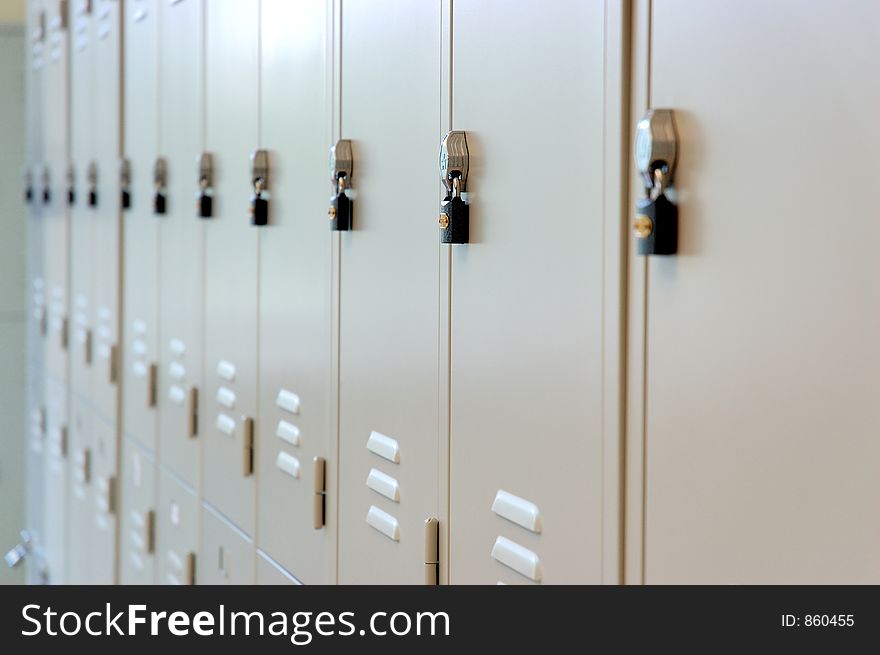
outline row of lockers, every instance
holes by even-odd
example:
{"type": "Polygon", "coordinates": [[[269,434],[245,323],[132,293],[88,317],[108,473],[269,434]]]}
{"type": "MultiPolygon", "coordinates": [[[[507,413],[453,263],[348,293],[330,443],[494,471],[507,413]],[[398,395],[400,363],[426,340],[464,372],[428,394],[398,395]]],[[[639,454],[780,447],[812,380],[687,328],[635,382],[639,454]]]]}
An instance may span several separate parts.
{"type": "Polygon", "coordinates": [[[34,0],[31,83],[31,153],[34,415],[44,478],[32,501],[53,580],[241,581],[291,575],[305,582],[861,582],[880,579],[880,526],[870,518],[880,498],[876,476],[878,416],[871,400],[879,322],[871,183],[880,171],[868,153],[879,131],[868,109],[880,100],[871,79],[879,10],[867,3],[649,0],[535,2],[362,0],[98,0],[66,3],[34,0]],[[650,106],[676,110],[678,161],[669,194],[681,212],[677,256],[640,256],[629,227],[645,185],[631,156],[634,121],[650,106]],[[439,141],[450,128],[467,133],[469,244],[441,245],[439,141]],[[347,195],[354,209],[352,231],[331,232],[330,145],[350,139],[352,156],[347,195]],[[253,196],[268,201],[268,224],[252,225],[253,196]],[[252,154],[267,152],[267,169],[256,176],[252,154]],[[202,194],[211,195],[211,217],[198,218],[202,194]]]}

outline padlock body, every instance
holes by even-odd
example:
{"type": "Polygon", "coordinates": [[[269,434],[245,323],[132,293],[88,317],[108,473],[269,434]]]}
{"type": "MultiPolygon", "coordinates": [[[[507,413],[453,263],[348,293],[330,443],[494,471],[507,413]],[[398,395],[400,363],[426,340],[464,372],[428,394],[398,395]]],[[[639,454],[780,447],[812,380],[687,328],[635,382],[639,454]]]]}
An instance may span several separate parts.
{"type": "Polygon", "coordinates": [[[130,192],[126,189],[121,190],[121,208],[125,210],[130,208],[131,204],[131,199],[130,192]]]}
{"type": "Polygon", "coordinates": [[[197,205],[198,217],[204,219],[213,217],[213,200],[212,196],[206,193],[200,193],[198,196],[197,205]]]}
{"type": "Polygon", "coordinates": [[[97,191],[93,189],[89,191],[88,198],[88,207],[97,207],[97,191]]]}
{"type": "Polygon", "coordinates": [[[51,200],[51,193],[49,189],[44,189],[42,198],[43,202],[43,204],[47,205],[50,204],[51,200]]]}
{"type": "Polygon", "coordinates": [[[25,202],[29,204],[32,203],[33,199],[33,190],[31,187],[27,187],[25,191],[24,196],[25,202]]]}
{"type": "Polygon", "coordinates": [[[637,214],[648,218],[653,226],[650,235],[643,238],[637,238],[637,252],[641,255],[673,255],[677,253],[678,237],[678,207],[664,194],[662,193],[653,199],[647,198],[639,201],[637,208],[637,214]]]}
{"type": "Polygon", "coordinates": [[[331,198],[331,230],[336,231],[348,231],[352,229],[352,221],[353,205],[352,200],[344,192],[336,195],[331,198]]]}
{"type": "Polygon", "coordinates": [[[67,201],[69,206],[73,206],[75,203],[75,193],[74,189],[70,188],[67,192],[67,201]]]}
{"type": "Polygon", "coordinates": [[[268,224],[269,204],[267,199],[261,194],[256,194],[251,199],[251,223],[255,226],[264,226],[268,224]]]}
{"type": "Polygon", "coordinates": [[[166,212],[166,196],[160,192],[155,194],[153,204],[153,208],[154,214],[159,215],[164,215],[166,212]]]}
{"type": "Polygon", "coordinates": [[[441,213],[445,216],[445,220],[441,220],[440,235],[441,239],[441,243],[452,244],[465,244],[469,242],[469,207],[461,197],[453,197],[444,200],[441,205],[441,213]]]}

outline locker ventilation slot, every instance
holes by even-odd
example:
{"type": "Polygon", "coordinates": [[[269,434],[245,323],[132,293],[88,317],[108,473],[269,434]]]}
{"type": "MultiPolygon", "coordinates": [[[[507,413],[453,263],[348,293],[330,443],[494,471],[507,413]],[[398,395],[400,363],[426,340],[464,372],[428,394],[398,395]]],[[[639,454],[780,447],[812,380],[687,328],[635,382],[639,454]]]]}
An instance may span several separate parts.
{"type": "Polygon", "coordinates": [[[393,541],[400,541],[399,521],[393,516],[375,506],[371,506],[366,517],[366,522],[372,527],[393,541]]]}
{"type": "Polygon", "coordinates": [[[542,569],[540,560],[536,553],[500,535],[496,540],[491,552],[492,558],[533,581],[540,582],[542,578],[542,569]]]}
{"type": "Polygon", "coordinates": [[[491,509],[497,515],[535,533],[540,533],[542,528],[539,508],[533,503],[503,490],[498,490],[491,509]]]}
{"type": "Polygon", "coordinates": [[[371,432],[367,445],[367,449],[371,452],[385,459],[394,463],[399,464],[400,460],[400,448],[397,440],[375,431],[371,432]]]}

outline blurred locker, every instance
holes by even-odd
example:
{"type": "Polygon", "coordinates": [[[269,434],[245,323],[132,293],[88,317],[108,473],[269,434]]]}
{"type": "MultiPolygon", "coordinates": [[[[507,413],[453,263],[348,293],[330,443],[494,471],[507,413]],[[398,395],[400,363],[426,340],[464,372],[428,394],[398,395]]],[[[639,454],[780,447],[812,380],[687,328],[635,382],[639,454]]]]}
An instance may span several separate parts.
{"type": "Polygon", "coordinates": [[[200,532],[200,507],[197,495],[172,473],[160,466],[158,481],[159,499],[156,520],[156,584],[191,585],[196,583],[196,559],[199,546],[200,532]]]}
{"type": "Polygon", "coordinates": [[[70,463],[70,492],[67,505],[68,514],[67,519],[68,524],[66,574],[63,582],[67,584],[88,584],[93,582],[91,569],[90,554],[95,514],[92,499],[92,491],[94,484],[93,458],[95,449],[93,435],[93,412],[87,402],[76,395],[71,395],[69,407],[68,448],[70,463]]]}
{"type": "Polygon", "coordinates": [[[352,140],[353,162],[349,183],[353,194],[353,230],[335,236],[341,241],[339,441],[339,582],[344,583],[434,583],[436,568],[426,577],[426,519],[436,519],[441,512],[439,414],[439,247],[437,223],[437,148],[441,122],[440,83],[440,2],[343,0],[341,8],[341,137],[352,140]]]}
{"type": "Polygon", "coordinates": [[[94,412],[92,423],[92,439],[93,449],[90,457],[91,495],[90,501],[91,515],[87,523],[78,529],[90,530],[88,560],[89,584],[113,584],[118,581],[117,570],[118,554],[117,543],[120,479],[118,473],[118,445],[116,425],[106,420],[98,412],[94,412]]]}
{"type": "Polygon", "coordinates": [[[260,239],[260,396],[259,417],[257,543],[275,560],[310,584],[335,582],[335,436],[331,419],[331,351],[333,330],[331,326],[331,239],[326,218],[328,189],[327,158],[332,113],[329,90],[328,35],[332,5],[325,0],[292,3],[287,0],[263,0],[261,7],[262,141],[271,151],[272,216],[260,239]]]}
{"type": "MultiPolygon", "coordinates": [[[[874,519],[879,502],[880,410],[874,398],[880,357],[875,338],[880,328],[880,278],[874,244],[880,236],[875,191],[880,165],[875,156],[880,131],[873,108],[880,105],[875,45],[880,37],[880,5],[858,1],[801,3],[748,1],[735,3],[653,0],[650,28],[638,34],[649,53],[639,62],[639,113],[650,107],[674,109],[677,118],[678,153],[672,188],[677,192],[680,226],[678,257],[634,258],[633,279],[648,278],[633,297],[647,311],[637,329],[647,329],[644,392],[637,411],[644,411],[645,481],[644,581],[651,583],[877,583],[880,579],[880,524],[874,519]],[[734,99],[712,91],[720,83],[737,91],[734,99]]],[[[647,3],[638,3],[639,18],[647,17],[647,3]]]]}
{"type": "Polygon", "coordinates": [[[44,458],[45,462],[44,485],[42,496],[42,508],[44,525],[42,539],[49,580],[53,584],[62,584],[67,582],[68,571],[67,567],[70,523],[70,487],[69,472],[70,450],[68,420],[68,389],[64,383],[49,377],[46,381],[45,445],[44,458]]]}
{"type": "Polygon", "coordinates": [[[75,184],[71,187],[70,232],[69,254],[70,262],[69,361],[71,393],[83,399],[90,399],[92,394],[91,370],[93,354],[94,273],[93,269],[94,247],[95,206],[100,200],[95,183],[98,172],[93,153],[93,90],[94,34],[90,2],[86,0],[75,0],[69,3],[70,55],[70,131],[71,173],[75,184]]]}
{"type": "MultiPolygon", "coordinates": [[[[196,161],[203,151],[204,136],[203,49],[203,0],[183,0],[175,3],[160,2],[158,6],[160,50],[159,73],[159,129],[167,170],[167,198],[166,213],[159,222],[159,350],[161,354],[156,395],[159,415],[159,457],[161,462],[183,478],[190,487],[199,489],[199,441],[206,431],[214,429],[213,423],[206,425],[203,394],[204,224],[211,216],[200,217],[195,193],[201,193],[196,161]]],[[[206,178],[203,193],[211,198],[213,180],[206,178]]]]}
{"type": "Polygon", "coordinates": [[[92,355],[93,388],[92,393],[93,405],[100,416],[115,424],[117,420],[117,385],[120,365],[119,334],[121,279],[121,186],[120,182],[121,134],[121,50],[122,42],[121,29],[122,3],[112,0],[92,0],[92,83],[89,91],[92,95],[92,153],[97,169],[97,203],[93,210],[92,257],[94,283],[92,355]]]}
{"type": "MultiPolygon", "coordinates": [[[[508,3],[492,0],[453,4],[451,127],[467,132],[469,163],[465,189],[470,201],[470,241],[465,245],[451,245],[450,576],[451,583],[582,583],[617,582],[603,576],[603,557],[614,557],[620,543],[603,553],[603,387],[607,370],[603,357],[603,320],[617,308],[604,304],[605,225],[617,231],[621,215],[612,211],[620,190],[606,181],[605,129],[614,122],[606,114],[606,93],[618,87],[617,104],[610,102],[608,112],[619,112],[621,79],[608,33],[619,32],[621,18],[600,1],[569,0],[552,4],[527,3],[512,11],[508,3]]],[[[610,147],[619,149],[612,132],[610,147]]]]}
{"type": "MultiPolygon", "coordinates": [[[[214,155],[215,167],[214,217],[205,222],[205,372],[203,462],[203,496],[252,538],[255,528],[254,434],[257,408],[258,314],[258,248],[262,228],[253,225],[249,210],[252,197],[256,198],[255,179],[266,175],[256,175],[250,159],[258,145],[259,73],[259,3],[236,0],[215,0],[205,5],[206,149],[214,155]]],[[[267,182],[271,190],[271,171],[267,182]]]]}
{"type": "Polygon", "coordinates": [[[120,584],[153,584],[155,577],[156,529],[156,463],[151,453],[133,440],[126,438],[123,442],[123,470],[119,508],[120,547],[119,564],[120,569],[119,580],[120,584]]]}
{"type": "Polygon", "coordinates": [[[158,126],[158,0],[126,0],[124,7],[125,22],[124,97],[126,119],[124,125],[125,156],[128,178],[125,192],[128,207],[123,207],[124,232],[123,265],[123,321],[124,341],[122,375],[122,434],[153,450],[156,444],[156,421],[158,356],[158,234],[166,192],[158,126]]]}
{"type": "Polygon", "coordinates": [[[244,533],[213,508],[203,502],[201,512],[201,539],[199,555],[197,561],[197,577],[199,585],[242,585],[255,584],[255,552],[253,541],[244,533]]]}

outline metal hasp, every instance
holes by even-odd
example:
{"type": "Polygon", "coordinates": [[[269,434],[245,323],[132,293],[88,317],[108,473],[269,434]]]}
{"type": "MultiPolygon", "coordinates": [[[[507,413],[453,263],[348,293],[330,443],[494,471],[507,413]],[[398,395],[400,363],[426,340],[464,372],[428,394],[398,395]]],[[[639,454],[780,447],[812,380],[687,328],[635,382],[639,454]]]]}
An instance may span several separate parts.
{"type": "Polygon", "coordinates": [[[469,163],[469,153],[465,131],[450,131],[443,138],[440,145],[439,164],[440,177],[446,192],[442,202],[439,220],[441,243],[452,244],[465,244],[469,242],[469,207],[462,195],[467,192],[467,182],[469,163]]]}
{"type": "Polygon", "coordinates": [[[28,530],[22,530],[20,533],[20,542],[5,554],[4,559],[9,568],[13,568],[19,565],[32,550],[32,538],[28,530]]]}
{"type": "Polygon", "coordinates": [[[252,178],[254,194],[251,198],[250,212],[251,216],[251,224],[255,226],[265,226],[269,223],[269,155],[267,150],[257,150],[251,154],[252,178]]]}
{"type": "Polygon", "coordinates": [[[639,255],[676,255],[678,244],[678,209],[667,193],[672,186],[677,159],[678,139],[673,109],[652,109],[638,122],[635,143],[635,162],[643,180],[645,197],[638,201],[636,216],[633,227],[639,255]]]}
{"type": "Polygon", "coordinates": [[[197,214],[199,218],[204,219],[211,218],[213,214],[214,161],[212,153],[202,153],[198,160],[198,181],[199,191],[197,195],[197,214]]]}
{"type": "Polygon", "coordinates": [[[332,191],[328,213],[331,231],[348,231],[352,229],[353,202],[347,190],[351,188],[353,175],[353,157],[352,144],[350,140],[342,139],[336,142],[330,150],[330,167],[332,191]]]}
{"type": "Polygon", "coordinates": [[[88,166],[87,171],[88,197],[88,206],[93,208],[97,206],[98,200],[97,194],[98,174],[97,165],[95,161],[91,161],[88,166]]]}
{"type": "Polygon", "coordinates": [[[167,163],[166,159],[162,157],[158,157],[154,163],[153,174],[154,195],[153,204],[153,212],[157,215],[163,215],[166,213],[167,175],[167,163]]]}
{"type": "Polygon", "coordinates": [[[131,195],[130,191],[131,185],[131,167],[128,159],[122,159],[120,162],[120,205],[123,210],[129,209],[131,205],[131,195]]]}

